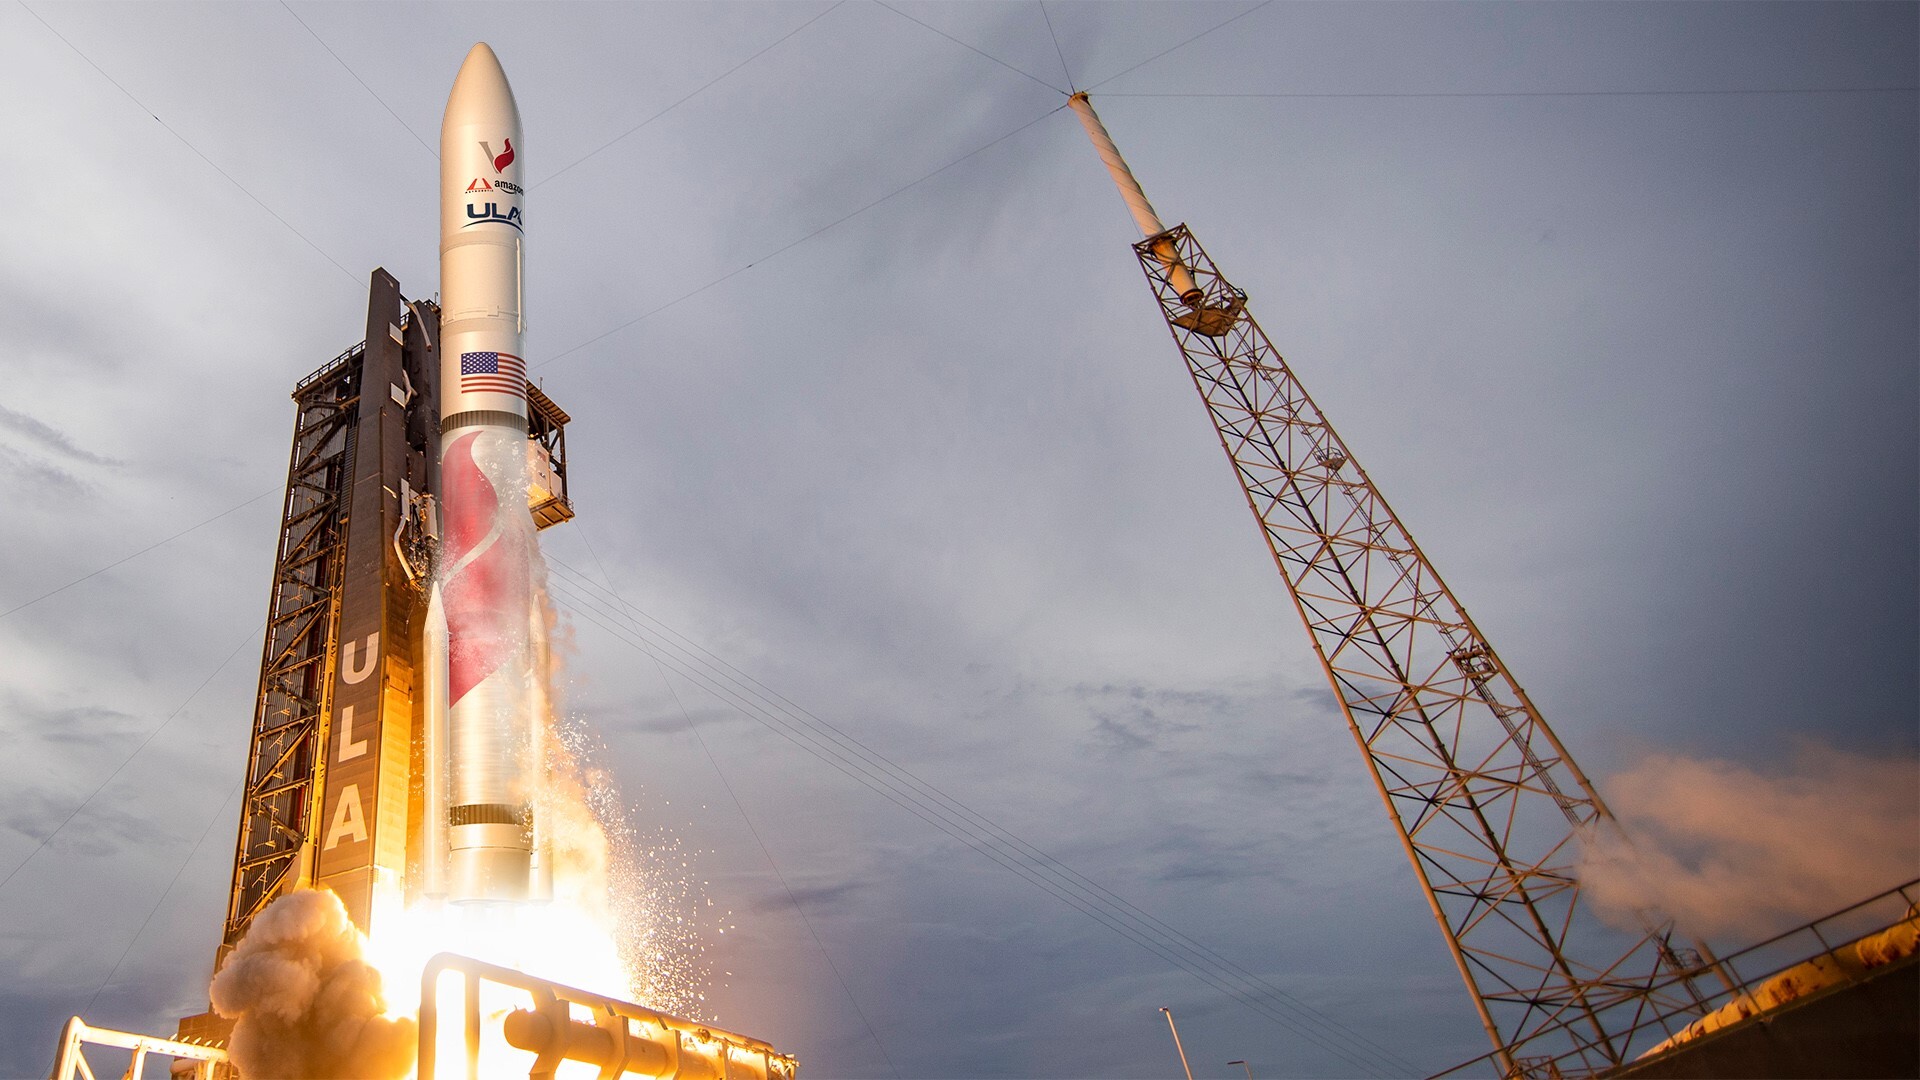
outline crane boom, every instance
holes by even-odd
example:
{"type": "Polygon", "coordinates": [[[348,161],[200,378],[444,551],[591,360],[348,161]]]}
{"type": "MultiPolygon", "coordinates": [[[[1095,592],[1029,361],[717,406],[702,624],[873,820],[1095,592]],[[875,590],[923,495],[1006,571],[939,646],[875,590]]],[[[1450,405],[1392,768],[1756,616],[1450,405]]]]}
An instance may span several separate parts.
{"type": "Polygon", "coordinates": [[[1574,1052],[1595,1071],[1625,1062],[1630,1049],[1618,1035],[1650,1001],[1663,968],[1677,965],[1668,924],[1652,920],[1637,939],[1611,934],[1582,905],[1573,866],[1591,829],[1613,826],[1605,804],[1247,309],[1246,295],[1221,274],[1184,224],[1164,228],[1082,92],[1070,99],[1145,236],[1134,248],[1144,270],[1409,860],[1507,1076],[1527,1075],[1529,1059],[1574,1052]]]}

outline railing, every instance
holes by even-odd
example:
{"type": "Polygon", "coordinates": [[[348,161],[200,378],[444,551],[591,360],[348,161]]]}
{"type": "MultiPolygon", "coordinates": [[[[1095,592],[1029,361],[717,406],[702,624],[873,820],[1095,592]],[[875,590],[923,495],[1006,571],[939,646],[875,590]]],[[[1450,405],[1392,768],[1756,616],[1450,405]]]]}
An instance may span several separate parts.
{"type": "MultiPolygon", "coordinates": [[[[1913,916],[1920,908],[1920,879],[1916,879],[1728,955],[1705,959],[1697,968],[1656,981],[1650,988],[1656,996],[1691,979],[1702,990],[1712,978],[1724,988],[1706,997],[1699,1006],[1650,1014],[1628,1028],[1608,1033],[1616,1042],[1642,1051],[1684,1031],[1693,1022],[1740,998],[1752,1002],[1752,993],[1769,980],[1798,965],[1830,955],[1868,935],[1913,916]]],[[[1519,1068],[1508,1076],[1557,1080],[1599,1074],[1584,1063],[1599,1047],[1570,1028],[1575,1048],[1555,1056],[1525,1056],[1523,1044],[1503,1048],[1519,1068]]],[[[1435,1073],[1429,1080],[1466,1075],[1501,1075],[1498,1050],[1435,1073]]],[[[1831,965],[1840,977],[1832,986],[1855,985],[1873,976],[1850,964],[1831,965]]],[[[1755,1015],[1764,1015],[1765,1006],[1755,1006],[1755,1015]]],[[[1552,1033],[1541,1030],[1536,1038],[1552,1033]]]]}
{"type": "MultiPolygon", "coordinates": [[[[336,357],[300,380],[293,391],[296,399],[302,390],[336,371],[364,351],[365,341],[352,346],[336,357]]],[[[414,314],[413,301],[407,301],[403,296],[401,311],[397,325],[403,333],[412,323],[414,314]]]]}
{"type": "Polygon", "coordinates": [[[143,1080],[145,1058],[151,1054],[195,1062],[191,1075],[197,1080],[211,1080],[215,1075],[215,1066],[228,1060],[226,1052],[220,1048],[89,1026],[78,1016],[71,1018],[63,1030],[51,1080],[95,1080],[96,1075],[84,1056],[83,1047],[89,1045],[108,1047],[132,1051],[131,1061],[121,1080],[143,1080]]]}
{"type": "Polygon", "coordinates": [[[354,345],[335,358],[301,379],[296,385],[293,395],[296,399],[300,397],[301,392],[311,385],[332,374],[346,365],[363,353],[365,349],[365,341],[354,345]]]}
{"type": "MultiPolygon", "coordinates": [[[[508,1046],[534,1054],[528,1073],[530,1080],[549,1080],[563,1061],[582,1061],[601,1067],[600,1077],[613,1078],[631,1072],[655,1078],[727,1078],[731,1080],[796,1080],[798,1061],[764,1042],[658,1012],[636,1004],[569,987],[518,971],[443,952],[430,959],[422,974],[417,1078],[436,1080],[438,1069],[441,976],[451,973],[461,976],[460,1012],[465,1058],[456,1077],[480,1080],[483,1008],[498,1014],[503,998],[518,998],[517,1004],[532,1006],[506,1012],[501,1023],[502,1041],[508,1046]],[[507,988],[489,995],[483,1007],[481,985],[507,988]]],[[[488,1078],[502,1076],[497,1065],[489,1063],[488,1078]]]]}

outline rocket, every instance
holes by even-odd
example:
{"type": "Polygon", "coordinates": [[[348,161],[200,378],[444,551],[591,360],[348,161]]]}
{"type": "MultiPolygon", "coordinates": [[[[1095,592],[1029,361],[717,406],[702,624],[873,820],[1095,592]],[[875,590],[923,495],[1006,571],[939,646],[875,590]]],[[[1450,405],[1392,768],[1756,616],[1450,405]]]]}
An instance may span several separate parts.
{"type": "Polygon", "coordinates": [[[450,92],[441,130],[440,562],[425,621],[424,841],[421,847],[426,895],[458,902],[534,899],[538,754],[544,688],[538,684],[543,653],[533,596],[534,528],[527,501],[528,402],[524,340],[524,165],[521,121],[512,91],[494,52],[483,42],[469,51],[450,92]]]}

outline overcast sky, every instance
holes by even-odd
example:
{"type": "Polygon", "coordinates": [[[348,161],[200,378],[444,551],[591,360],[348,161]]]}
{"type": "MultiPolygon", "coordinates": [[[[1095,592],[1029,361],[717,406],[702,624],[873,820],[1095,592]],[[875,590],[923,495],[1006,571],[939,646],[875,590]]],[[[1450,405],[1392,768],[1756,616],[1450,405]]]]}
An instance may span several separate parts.
{"type": "Polygon", "coordinates": [[[436,136],[450,80],[473,41],[490,41],[515,87],[527,131],[530,360],[566,410],[578,521],[543,536],[574,596],[569,707],[598,731],[639,826],[677,837],[730,933],[710,938],[718,1019],[797,1054],[809,1076],[1172,1075],[1179,1066],[1156,1006],[1174,1008],[1196,1075],[1362,1075],[1361,1066],[1261,1017],[909,815],[632,648],[584,598],[603,587],[1121,896],[1427,1072],[1483,1052],[1485,1040],[1130,249],[1133,226],[1056,86],[1084,86],[1165,219],[1189,223],[1582,765],[1602,783],[1653,750],[1781,768],[1805,740],[1887,757],[1917,752],[1918,275],[1914,5],[1269,5],[1158,58],[1249,3],[768,5],[8,5],[0,8],[8,234],[0,249],[0,612],[0,635],[0,1075],[43,1075],[65,1016],[159,1032],[201,1007],[224,906],[296,380],[359,340],[369,270],[384,265],[414,298],[437,291],[436,136]]]}

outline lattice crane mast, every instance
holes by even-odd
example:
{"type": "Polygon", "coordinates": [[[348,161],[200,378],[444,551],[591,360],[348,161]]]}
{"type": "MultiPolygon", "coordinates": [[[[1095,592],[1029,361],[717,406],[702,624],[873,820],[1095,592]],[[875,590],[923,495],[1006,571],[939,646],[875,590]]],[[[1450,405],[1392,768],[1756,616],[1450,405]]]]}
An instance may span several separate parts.
{"type": "Polygon", "coordinates": [[[1670,926],[1651,919],[1641,936],[1628,942],[1601,927],[1581,902],[1572,864],[1593,829],[1613,826],[1607,807],[1246,308],[1248,298],[1220,273],[1185,226],[1162,224],[1082,92],[1070,99],[1144,237],[1134,248],[1288,590],[1506,1075],[1526,1076],[1544,1060],[1572,1058],[1594,1072],[1629,1060],[1623,1033],[1647,1010],[1688,1004],[1652,1000],[1662,971],[1696,969],[1668,945],[1670,926]]]}

